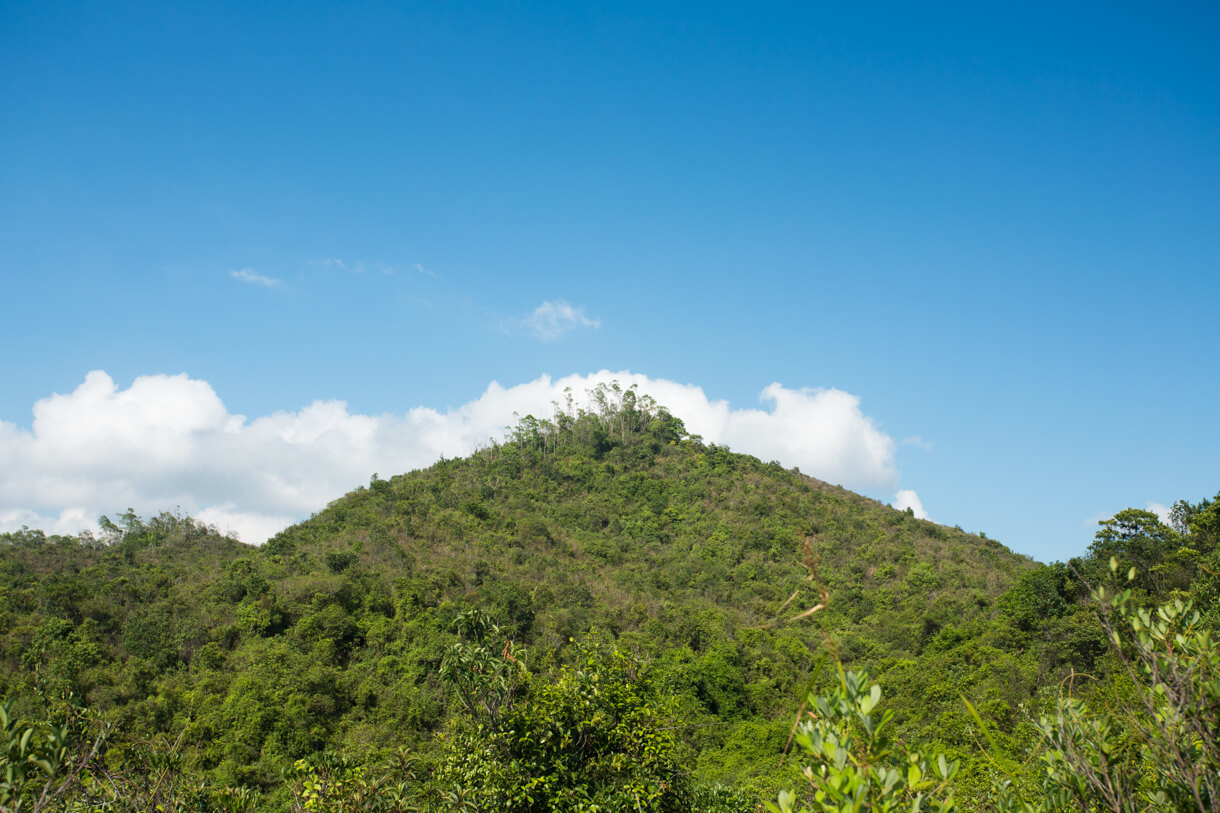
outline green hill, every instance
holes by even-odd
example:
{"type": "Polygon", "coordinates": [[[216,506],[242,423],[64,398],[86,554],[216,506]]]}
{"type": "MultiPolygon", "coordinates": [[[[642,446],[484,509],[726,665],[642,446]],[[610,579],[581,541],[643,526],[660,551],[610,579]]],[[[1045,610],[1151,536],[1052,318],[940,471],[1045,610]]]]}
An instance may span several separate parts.
{"type": "MultiPolygon", "coordinates": [[[[1032,564],[996,542],[927,522],[793,471],[687,437],[680,421],[651,405],[610,403],[603,414],[561,415],[554,423],[524,419],[509,442],[411,474],[372,482],[267,543],[260,568],[276,586],[276,603],[293,619],[309,619],[324,596],[358,583],[393,615],[396,647],[387,655],[414,677],[405,682],[397,669],[366,676],[359,691],[391,699],[403,715],[392,721],[394,731],[431,725],[443,694],[429,673],[436,662],[416,647],[435,640],[459,609],[481,605],[531,651],[539,667],[562,662],[571,643],[594,631],[623,640],[655,664],[692,721],[692,737],[712,775],[728,780],[777,759],[790,725],[792,707],[829,635],[844,662],[915,658],[944,629],[989,614],[994,599],[1032,564]],[[827,611],[801,624],[781,624],[780,607],[796,592],[783,617],[793,616],[817,602],[822,587],[832,595],[827,611]],[[808,556],[817,569],[817,585],[809,583],[808,556]]],[[[337,726],[340,738],[377,737],[357,713],[337,726]]],[[[340,654],[340,664],[368,642],[367,636],[340,654]]]]}
{"type": "Polygon", "coordinates": [[[536,675],[551,674],[580,659],[582,644],[610,641],[650,668],[650,686],[671,704],[695,778],[772,791],[793,780],[780,764],[799,697],[830,678],[817,664],[827,655],[881,677],[900,732],[970,761],[978,752],[961,697],[967,697],[1015,754],[1023,747],[1015,728],[1024,706],[1069,670],[1087,667],[1105,650],[1100,630],[1071,604],[1081,589],[988,539],[928,522],[815,479],[689,436],[680,420],[630,390],[602,389],[589,410],[560,411],[552,421],[523,418],[508,438],[473,455],[363,486],[255,549],[182,517],[165,514],[146,521],[129,513],[107,527],[101,540],[49,537],[30,531],[5,535],[0,543],[0,691],[26,711],[70,698],[117,724],[108,759],[118,764],[173,744],[185,770],[215,782],[283,794],[281,767],[326,750],[365,760],[407,745],[428,760],[458,706],[439,671],[460,612],[485,609],[536,675]],[[1056,599],[1052,613],[1037,602],[1056,599]]]}

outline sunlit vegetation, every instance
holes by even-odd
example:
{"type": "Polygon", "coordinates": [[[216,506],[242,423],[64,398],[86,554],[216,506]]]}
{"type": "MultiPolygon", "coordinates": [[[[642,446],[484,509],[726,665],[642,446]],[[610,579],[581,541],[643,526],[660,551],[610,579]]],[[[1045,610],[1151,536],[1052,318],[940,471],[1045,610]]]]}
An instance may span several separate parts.
{"type": "Polygon", "coordinates": [[[467,458],[367,484],[255,549],[176,513],[103,519],[98,538],[49,536],[28,530],[0,536],[0,695],[9,745],[0,810],[673,810],[746,811],[782,797],[784,808],[880,810],[921,797],[924,809],[1145,809],[1159,799],[1215,805],[1215,789],[1179,772],[1185,756],[1202,771],[1216,756],[1190,732],[1214,723],[1219,695],[1213,639],[1220,612],[1220,506],[1179,502],[1168,525],[1146,511],[1126,510],[1102,525],[1087,557],[1040,566],[983,537],[930,523],[820,481],[691,437],[680,420],[633,390],[596,390],[585,407],[564,403],[549,420],[523,417],[506,438],[467,458]],[[1109,782],[1146,807],[1108,807],[1097,783],[1109,782]],[[834,748],[846,741],[852,759],[837,763],[834,748]]]}

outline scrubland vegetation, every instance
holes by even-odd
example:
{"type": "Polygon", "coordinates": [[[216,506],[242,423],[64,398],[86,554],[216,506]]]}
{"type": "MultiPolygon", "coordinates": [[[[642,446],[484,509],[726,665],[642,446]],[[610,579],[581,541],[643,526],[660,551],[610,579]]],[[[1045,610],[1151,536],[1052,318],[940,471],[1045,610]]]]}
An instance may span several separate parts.
{"type": "Polygon", "coordinates": [[[783,810],[1213,810],[1219,804],[1220,657],[1213,638],[1220,615],[1220,502],[1178,503],[1168,526],[1144,510],[1125,510],[1102,525],[1086,557],[1039,566],[987,538],[921,520],[839,488],[689,436],[680,420],[634,392],[603,387],[585,410],[566,403],[550,421],[524,417],[503,443],[408,474],[373,481],[255,549],[179,514],[104,520],[100,538],[47,536],[30,530],[0,536],[0,698],[0,810],[387,811],[419,810],[752,811],[768,804],[783,810]]]}

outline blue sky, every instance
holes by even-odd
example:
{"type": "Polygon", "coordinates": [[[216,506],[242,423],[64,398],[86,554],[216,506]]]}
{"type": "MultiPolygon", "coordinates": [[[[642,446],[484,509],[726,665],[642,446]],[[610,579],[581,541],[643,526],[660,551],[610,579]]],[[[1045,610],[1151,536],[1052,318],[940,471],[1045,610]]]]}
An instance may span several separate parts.
{"type": "Polygon", "coordinates": [[[424,465],[439,441],[405,418],[421,406],[456,420],[476,401],[489,409],[451,448],[498,424],[488,386],[516,387],[609,369],[701,389],[709,417],[721,401],[742,418],[720,438],[888,501],[913,490],[932,519],[986,533],[1044,562],[1084,551],[1096,520],[1122,508],[1214,496],[1218,470],[1216,349],[1220,346],[1220,56],[1213,44],[1220,17],[1214,5],[1054,4],[985,9],[985,4],[452,4],[4,4],[0,5],[0,383],[0,524],[69,526],[102,511],[159,510],[167,499],[218,518],[263,516],[259,529],[308,514],[298,500],[249,504],[218,482],[232,473],[212,457],[316,472],[321,503],[368,478],[358,465],[424,465]],[[329,437],[394,434],[396,456],[358,455],[340,474],[296,444],[285,457],[251,450],[259,437],[299,437],[268,418],[311,421],[310,405],[340,402],[329,437]],[[859,442],[846,463],[811,435],[802,452],[776,454],[749,411],[786,408],[759,395],[777,382],[795,420],[824,421],[859,442]],[[817,391],[850,394],[859,406],[816,400],[817,391]],[[143,481],[123,474],[159,458],[143,481]]]}

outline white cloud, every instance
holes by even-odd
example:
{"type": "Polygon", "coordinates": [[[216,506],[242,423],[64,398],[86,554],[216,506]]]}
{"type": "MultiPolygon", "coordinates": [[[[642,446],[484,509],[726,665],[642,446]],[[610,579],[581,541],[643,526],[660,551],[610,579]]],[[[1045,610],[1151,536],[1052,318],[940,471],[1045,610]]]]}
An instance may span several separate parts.
{"type": "Polygon", "coordinates": [[[1156,514],[1162,523],[1168,525],[1170,521],[1170,507],[1159,503],[1150,501],[1146,505],[1146,510],[1156,514]]]}
{"type": "Polygon", "coordinates": [[[365,269],[364,263],[360,262],[347,262],[341,259],[335,258],[324,258],[319,263],[325,268],[335,268],[352,273],[362,273],[365,269]]]}
{"type": "Polygon", "coordinates": [[[230,277],[246,283],[261,285],[268,287],[274,287],[283,283],[282,279],[266,276],[255,272],[250,268],[244,268],[230,271],[230,277]]]}
{"type": "Polygon", "coordinates": [[[925,451],[932,451],[934,448],[934,442],[928,441],[917,435],[902,439],[901,444],[905,446],[910,445],[925,451]]]}
{"type": "Polygon", "coordinates": [[[362,274],[371,268],[386,275],[394,274],[397,270],[395,266],[382,262],[366,263],[362,261],[348,261],[337,258],[324,258],[316,263],[327,269],[336,269],[353,274],[362,274]]]}
{"type": "Polygon", "coordinates": [[[925,520],[929,518],[927,513],[916,491],[912,490],[899,490],[892,505],[896,510],[905,511],[908,507],[912,510],[915,517],[921,519],[925,520]]]}
{"type": "Polygon", "coordinates": [[[81,507],[63,509],[58,515],[42,515],[27,509],[0,509],[0,531],[9,530],[17,530],[25,526],[43,531],[49,534],[60,534],[73,535],[93,526],[96,516],[87,516],[81,507]]]}
{"type": "Polygon", "coordinates": [[[290,515],[278,515],[236,510],[235,505],[231,502],[218,506],[210,506],[197,511],[194,516],[198,519],[217,528],[220,532],[250,543],[259,544],[300,519],[290,515]]]}
{"type": "MultiPolygon", "coordinates": [[[[50,395],[34,404],[34,421],[28,430],[0,420],[0,530],[28,526],[69,533],[91,526],[97,515],[120,513],[129,506],[146,515],[177,507],[223,529],[237,530],[246,542],[261,542],[275,531],[318,510],[378,472],[385,477],[469,453],[503,434],[515,414],[549,417],[569,389],[581,403],[586,391],[603,382],[637,386],[684,420],[689,431],[765,460],[777,460],[821,479],[871,494],[892,493],[900,479],[894,461],[895,442],[861,411],[858,397],[839,390],[788,389],[776,382],[760,393],[766,409],[734,409],[724,400],[710,400],[700,387],[626,372],[540,378],[507,388],[493,381],[479,398],[444,412],[420,405],[402,414],[354,415],[343,401],[316,401],[296,411],[274,413],[252,419],[228,411],[209,383],[182,374],[141,376],[123,390],[103,371],[93,371],[72,393],[50,395]]],[[[918,516],[924,514],[913,492],[903,491],[898,506],[908,493],[918,516]]]]}
{"type": "Polygon", "coordinates": [[[574,307],[561,299],[554,301],[545,301],[535,309],[533,313],[524,320],[524,324],[531,330],[536,337],[545,341],[557,338],[573,329],[580,327],[600,327],[600,321],[585,314],[583,307],[574,307]]]}
{"type": "Polygon", "coordinates": [[[1085,527],[1095,529],[1100,523],[1112,518],[1113,514],[1114,513],[1102,511],[1094,514],[1083,520],[1082,527],[1085,527]]]}

